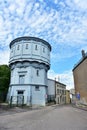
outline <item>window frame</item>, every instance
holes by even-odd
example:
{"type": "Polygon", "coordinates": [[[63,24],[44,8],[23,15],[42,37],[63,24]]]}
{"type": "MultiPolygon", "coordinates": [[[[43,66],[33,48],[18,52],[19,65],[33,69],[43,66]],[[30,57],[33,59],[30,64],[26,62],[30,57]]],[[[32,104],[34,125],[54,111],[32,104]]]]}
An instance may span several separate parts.
{"type": "Polygon", "coordinates": [[[22,75],[19,75],[19,84],[24,84],[25,79],[25,75],[24,74],[20,74],[22,75]]]}

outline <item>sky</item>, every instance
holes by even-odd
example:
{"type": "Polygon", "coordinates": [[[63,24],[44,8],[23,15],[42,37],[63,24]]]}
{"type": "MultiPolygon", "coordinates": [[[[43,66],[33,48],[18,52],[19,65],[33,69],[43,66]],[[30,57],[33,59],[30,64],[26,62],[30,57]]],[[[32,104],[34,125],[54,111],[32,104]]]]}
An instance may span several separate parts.
{"type": "Polygon", "coordinates": [[[9,52],[10,54],[9,44],[12,40],[18,37],[25,36],[32,36],[40,38],[45,40],[50,43],[51,47],[52,47],[51,56],[51,65],[50,69],[48,73],[48,77],[52,79],[55,79],[65,84],[66,84],[68,90],[74,87],[72,70],[74,66],[81,58],[82,57],[81,52],[82,48],[86,53],[87,51],[87,0],[14,0],[0,0],[0,65],[9,63],[9,52]]]}

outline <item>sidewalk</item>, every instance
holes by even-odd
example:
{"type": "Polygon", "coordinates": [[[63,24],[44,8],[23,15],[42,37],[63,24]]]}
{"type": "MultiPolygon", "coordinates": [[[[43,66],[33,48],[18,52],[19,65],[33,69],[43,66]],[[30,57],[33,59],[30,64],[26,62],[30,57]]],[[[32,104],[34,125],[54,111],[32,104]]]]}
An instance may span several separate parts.
{"type": "Polygon", "coordinates": [[[13,114],[17,113],[30,111],[35,110],[46,109],[53,108],[60,105],[57,104],[55,104],[44,106],[35,106],[37,105],[31,106],[24,106],[18,107],[14,106],[16,107],[11,107],[7,104],[6,103],[2,103],[1,105],[0,103],[0,117],[2,115],[13,114]]]}
{"type": "Polygon", "coordinates": [[[77,105],[73,104],[75,105],[71,104],[73,105],[71,106],[82,110],[87,111],[87,106],[81,106],[77,105]]]}

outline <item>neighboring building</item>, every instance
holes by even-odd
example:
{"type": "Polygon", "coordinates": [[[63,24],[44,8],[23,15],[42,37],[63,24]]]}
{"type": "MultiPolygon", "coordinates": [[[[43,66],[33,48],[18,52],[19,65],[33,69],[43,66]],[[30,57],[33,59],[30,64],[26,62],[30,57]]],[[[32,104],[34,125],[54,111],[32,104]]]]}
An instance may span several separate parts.
{"type": "Polygon", "coordinates": [[[75,89],[71,88],[73,89],[70,89],[71,101],[71,103],[74,103],[75,105],[76,99],[75,89]]]}
{"type": "Polygon", "coordinates": [[[9,103],[11,99],[12,104],[21,104],[22,102],[22,101],[27,105],[41,105],[45,106],[47,99],[46,100],[47,90],[47,73],[50,68],[50,55],[51,47],[49,43],[42,39],[34,37],[21,37],[14,39],[10,44],[10,56],[9,65],[11,69],[11,78],[10,85],[8,93],[8,97],[9,103]]]}
{"type": "Polygon", "coordinates": [[[48,101],[53,101],[57,103],[58,104],[65,104],[66,102],[66,85],[59,82],[55,80],[49,79],[48,80],[48,101]]]}
{"type": "Polygon", "coordinates": [[[84,50],[82,50],[82,57],[80,61],[74,66],[73,71],[74,81],[75,89],[76,97],[80,100],[85,104],[87,104],[87,53],[84,52],[84,50]]]}
{"type": "Polygon", "coordinates": [[[55,81],[55,100],[57,104],[65,104],[66,102],[66,85],[57,81],[55,81]]]}
{"type": "Polygon", "coordinates": [[[70,95],[70,91],[68,90],[66,90],[66,104],[70,104],[71,102],[70,95]]]}
{"type": "Polygon", "coordinates": [[[47,95],[48,93],[47,98],[48,102],[54,102],[55,100],[55,80],[49,79],[48,80],[48,88],[47,95]]]}

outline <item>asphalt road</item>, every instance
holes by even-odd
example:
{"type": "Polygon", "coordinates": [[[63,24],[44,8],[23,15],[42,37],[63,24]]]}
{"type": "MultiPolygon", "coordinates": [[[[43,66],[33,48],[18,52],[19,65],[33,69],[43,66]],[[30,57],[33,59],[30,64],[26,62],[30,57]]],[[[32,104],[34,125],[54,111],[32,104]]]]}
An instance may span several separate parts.
{"type": "Polygon", "coordinates": [[[75,108],[74,108],[71,106],[51,106],[49,107],[45,107],[44,109],[40,109],[36,110],[28,111],[12,114],[8,113],[9,114],[0,115],[0,130],[87,130],[87,111],[82,110],[75,108]]]}

